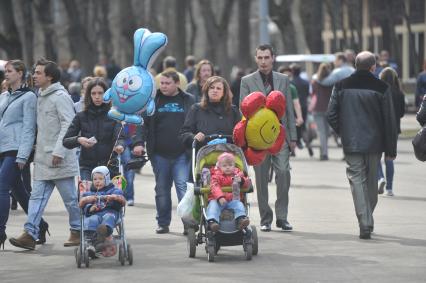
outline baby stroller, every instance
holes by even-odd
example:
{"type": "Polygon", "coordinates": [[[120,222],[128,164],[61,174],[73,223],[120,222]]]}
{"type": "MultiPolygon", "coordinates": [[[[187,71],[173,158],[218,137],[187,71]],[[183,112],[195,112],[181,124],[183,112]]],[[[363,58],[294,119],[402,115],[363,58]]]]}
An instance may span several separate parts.
{"type": "MultiPolygon", "coordinates": [[[[217,158],[222,152],[231,152],[235,155],[236,161],[236,166],[247,176],[248,170],[248,166],[241,148],[231,143],[221,143],[206,145],[200,148],[196,155],[197,140],[194,140],[192,148],[192,167],[194,183],[194,192],[196,199],[193,211],[193,218],[199,223],[193,223],[188,230],[187,243],[189,257],[195,257],[196,251],[196,246],[205,243],[205,248],[209,262],[213,262],[221,246],[231,246],[242,245],[244,250],[246,259],[251,260],[253,255],[257,255],[258,251],[258,242],[256,226],[252,225],[242,230],[238,229],[234,220],[234,211],[226,209],[222,211],[220,218],[220,227],[218,232],[213,232],[209,230],[206,216],[206,212],[210,190],[209,177],[205,174],[209,170],[202,170],[205,168],[209,169],[215,166],[217,158]]],[[[246,214],[249,218],[249,205],[247,202],[247,193],[253,192],[253,185],[248,188],[241,188],[242,197],[241,199],[246,209],[246,214]]],[[[232,136],[213,135],[205,137],[207,141],[224,138],[228,140],[232,140],[232,136]]],[[[224,192],[232,192],[232,187],[221,187],[224,192]]]]}
{"type": "MultiPolygon", "coordinates": [[[[127,242],[124,225],[125,206],[120,209],[119,216],[115,230],[117,230],[113,234],[113,238],[118,247],[118,259],[123,266],[125,265],[126,259],[130,266],[133,264],[133,254],[131,246],[127,242]]],[[[75,248],[75,258],[78,269],[84,263],[87,268],[89,267],[91,257],[89,254],[89,247],[92,240],[84,231],[84,212],[82,207],[80,210],[80,220],[82,231],[80,234],[80,243],[79,247],[75,248]]],[[[91,182],[89,181],[79,181],[78,192],[78,200],[79,202],[84,192],[90,190],[91,182]]],[[[113,178],[112,181],[116,187],[124,191],[126,187],[126,181],[122,174],[113,178]]],[[[101,255],[100,248],[102,248],[102,244],[96,247],[96,252],[94,259],[101,255]]],[[[120,157],[118,157],[120,172],[122,172],[120,157]]],[[[98,196],[102,198],[104,196],[98,196]]]]}

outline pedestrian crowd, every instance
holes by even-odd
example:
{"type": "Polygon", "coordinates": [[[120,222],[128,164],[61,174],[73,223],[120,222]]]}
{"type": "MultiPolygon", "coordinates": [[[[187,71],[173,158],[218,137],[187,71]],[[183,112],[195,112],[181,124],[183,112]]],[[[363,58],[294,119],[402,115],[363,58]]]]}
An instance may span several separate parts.
{"type": "MultiPolygon", "coordinates": [[[[260,217],[260,231],[271,232],[275,214],[275,226],[284,231],[294,230],[288,219],[289,192],[291,185],[291,157],[297,154],[296,149],[307,148],[309,155],[315,157],[311,142],[318,134],[320,145],[318,159],[325,162],[329,159],[328,148],[329,137],[333,136],[343,151],[347,167],[347,177],[351,188],[361,239],[369,239],[374,229],[373,213],[380,193],[393,196],[394,160],[397,154],[397,138],[401,131],[400,120],[405,112],[405,98],[398,76],[399,68],[386,51],[382,51],[378,57],[366,50],[356,55],[352,50],[336,53],[334,63],[320,63],[310,82],[299,64],[284,65],[274,72],[276,54],[272,46],[265,44],[257,47],[253,56],[258,68],[248,73],[239,68],[235,69],[235,78],[231,83],[217,74],[217,66],[204,58],[197,63],[193,55],[185,59],[186,69],[181,73],[176,68],[176,59],[170,55],[164,58],[161,72],[153,72],[157,87],[155,100],[156,113],[152,116],[144,117],[144,125],[123,125],[107,117],[111,105],[103,102],[103,96],[120,68],[113,62],[109,63],[105,60],[94,68],[92,76],[85,76],[77,60],[72,60],[67,68],[61,68],[55,62],[39,59],[31,69],[18,59],[6,62],[0,100],[0,246],[7,240],[6,227],[10,209],[16,209],[18,202],[27,215],[23,233],[17,237],[9,237],[10,244],[25,249],[35,249],[36,245],[45,243],[49,227],[43,215],[54,188],[58,190],[68,213],[70,235],[64,246],[78,246],[81,238],[80,207],[85,210],[89,225],[85,230],[99,233],[109,240],[120,208],[126,201],[128,206],[134,206],[137,184],[133,182],[138,169],[127,165],[147,154],[155,175],[156,234],[168,233],[172,215],[171,189],[174,185],[179,202],[185,194],[188,182],[192,182],[191,171],[191,149],[194,140],[202,144],[209,134],[232,135],[234,127],[242,118],[239,106],[242,100],[252,92],[260,92],[267,96],[271,91],[280,90],[287,100],[284,117],[280,121],[286,132],[286,141],[278,154],[268,154],[262,163],[254,166],[256,191],[260,217]],[[127,189],[124,194],[116,191],[110,179],[121,174],[126,177],[127,189]],[[78,202],[77,181],[94,181],[92,189],[78,202]],[[277,188],[274,209],[269,206],[268,185],[272,180],[272,171],[277,188]],[[93,192],[104,192],[110,202],[96,205],[93,192]],[[382,157],[385,165],[385,173],[382,168],[382,157]],[[31,180],[30,163],[33,167],[31,180]]],[[[221,185],[231,185],[235,177],[242,186],[247,186],[247,179],[236,169],[233,154],[225,154],[220,159],[212,177],[212,190],[207,215],[212,231],[217,231],[220,211],[227,207],[234,208],[239,227],[245,227],[250,223],[240,202],[220,190],[221,185]]],[[[426,63],[425,70],[418,77],[416,94],[417,118],[421,125],[426,124],[426,63]]],[[[183,234],[188,233],[188,225],[183,223],[183,234]]]]}

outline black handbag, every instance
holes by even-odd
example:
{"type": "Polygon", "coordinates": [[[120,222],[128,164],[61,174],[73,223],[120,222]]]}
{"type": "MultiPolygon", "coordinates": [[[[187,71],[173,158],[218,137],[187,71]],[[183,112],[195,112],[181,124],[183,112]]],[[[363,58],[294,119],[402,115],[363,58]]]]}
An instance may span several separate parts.
{"type": "Polygon", "coordinates": [[[413,139],[412,142],[414,151],[416,158],[420,161],[426,161],[426,127],[423,127],[416,135],[413,139]]]}

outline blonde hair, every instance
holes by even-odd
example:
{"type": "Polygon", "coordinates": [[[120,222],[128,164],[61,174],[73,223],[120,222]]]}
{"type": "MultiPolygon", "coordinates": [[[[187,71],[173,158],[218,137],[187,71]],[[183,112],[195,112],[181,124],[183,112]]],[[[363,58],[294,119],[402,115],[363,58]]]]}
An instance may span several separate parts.
{"type": "Polygon", "coordinates": [[[101,77],[106,78],[107,76],[107,71],[105,67],[103,66],[98,65],[94,67],[93,72],[94,76],[97,77],[101,77]]]}

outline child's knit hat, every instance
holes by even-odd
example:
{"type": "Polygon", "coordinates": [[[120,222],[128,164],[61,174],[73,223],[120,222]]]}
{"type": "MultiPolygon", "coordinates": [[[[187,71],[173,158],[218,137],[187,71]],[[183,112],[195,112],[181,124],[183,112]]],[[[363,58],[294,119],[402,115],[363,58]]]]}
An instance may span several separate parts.
{"type": "Polygon", "coordinates": [[[92,180],[95,173],[98,173],[103,175],[105,179],[105,185],[109,185],[111,182],[110,174],[109,169],[105,166],[97,166],[99,167],[95,167],[92,171],[92,175],[91,173],[92,180]]]}
{"type": "Polygon", "coordinates": [[[235,163],[235,157],[232,153],[226,152],[223,153],[218,156],[217,165],[218,166],[224,161],[228,160],[234,163],[235,163]]]}

